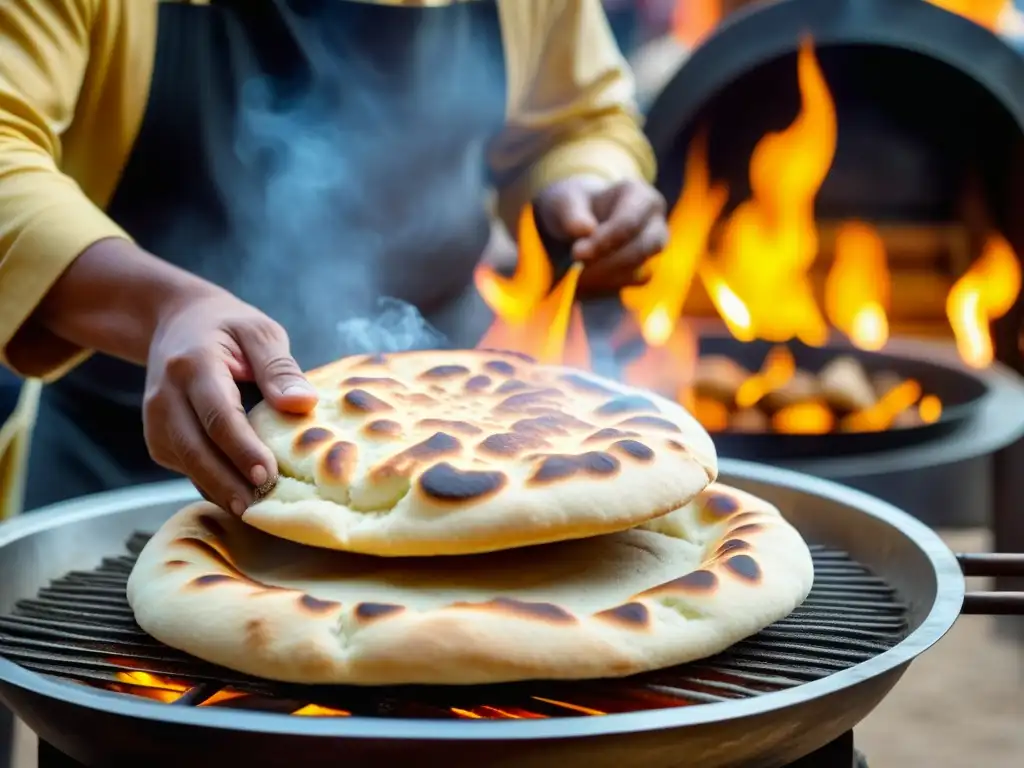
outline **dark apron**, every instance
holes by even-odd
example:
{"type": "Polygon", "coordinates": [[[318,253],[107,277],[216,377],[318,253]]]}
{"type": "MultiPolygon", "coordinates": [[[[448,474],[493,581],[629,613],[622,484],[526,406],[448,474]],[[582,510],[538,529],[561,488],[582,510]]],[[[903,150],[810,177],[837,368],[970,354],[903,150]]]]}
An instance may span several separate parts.
{"type": "MultiPolygon", "coordinates": [[[[488,241],[486,148],[505,118],[505,70],[496,0],[424,8],[388,6],[344,0],[213,0],[208,7],[166,3],[159,8],[158,44],[149,100],[139,135],[107,213],[149,251],[231,290],[287,327],[298,363],[308,369],[350,353],[372,350],[474,345],[489,317],[472,286],[472,272],[488,241]],[[383,296],[399,299],[403,304],[380,305],[383,296]]],[[[172,477],[148,458],[141,424],[143,370],[99,354],[44,391],[33,438],[26,492],[26,509],[90,493],[172,477]]]]}

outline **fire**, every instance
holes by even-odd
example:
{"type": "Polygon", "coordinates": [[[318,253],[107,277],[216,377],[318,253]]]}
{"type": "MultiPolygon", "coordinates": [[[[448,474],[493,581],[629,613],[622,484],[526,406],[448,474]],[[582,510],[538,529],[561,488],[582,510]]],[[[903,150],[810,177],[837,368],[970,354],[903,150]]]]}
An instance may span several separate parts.
{"type": "Polygon", "coordinates": [[[621,293],[621,301],[634,317],[647,344],[653,346],[662,346],[667,343],[678,323],[695,274],[701,259],[706,252],[711,231],[727,200],[728,193],[724,185],[711,185],[707,159],[707,137],[702,133],[691,143],[687,157],[683,192],[668,217],[669,240],[665,249],[648,262],[650,280],[643,286],[626,288],[621,293]]]}
{"type": "Polygon", "coordinates": [[[1007,241],[998,234],[989,238],[980,257],[954,285],[947,298],[947,315],[955,336],[958,350],[961,356],[969,365],[980,368],[990,364],[994,356],[989,324],[1007,313],[1013,305],[1021,289],[1021,267],[1017,256],[1007,241]]]}
{"type": "Polygon", "coordinates": [[[656,346],[646,345],[642,353],[627,365],[625,371],[625,379],[632,384],[656,391],[668,397],[674,397],[688,407],[692,405],[687,399],[698,355],[698,338],[689,325],[684,322],[677,322],[672,327],[669,336],[663,344],[656,346]]]}
{"type": "Polygon", "coordinates": [[[543,362],[554,363],[564,362],[581,367],[589,367],[589,353],[580,310],[574,303],[576,289],[582,265],[575,263],[552,290],[553,271],[539,233],[531,206],[527,206],[521,215],[518,230],[519,258],[512,278],[505,278],[488,265],[480,265],[475,272],[476,287],[485,302],[495,314],[495,320],[478,345],[485,348],[511,349],[528,354],[543,362]]]}
{"type": "Polygon", "coordinates": [[[949,12],[954,13],[990,30],[996,30],[1004,14],[1013,10],[1012,0],[926,0],[932,4],[949,12]]]}
{"type": "MultiPolygon", "coordinates": [[[[117,672],[116,677],[119,682],[108,685],[108,689],[116,692],[125,693],[169,704],[173,703],[196,685],[160,675],[134,670],[117,672]]],[[[309,703],[291,713],[295,716],[316,717],[346,717],[352,714],[347,711],[309,703]]],[[[207,699],[198,703],[199,706],[208,707],[239,699],[247,698],[249,694],[229,689],[223,689],[215,693],[207,699]]],[[[118,663],[126,663],[120,659],[118,663]]]]}
{"type": "Polygon", "coordinates": [[[246,698],[248,694],[230,689],[222,689],[206,700],[200,703],[199,706],[206,707],[215,706],[230,701],[246,698]]]}
{"type": "Polygon", "coordinates": [[[850,415],[840,425],[844,431],[880,431],[890,428],[897,417],[916,403],[921,397],[922,392],[920,384],[914,380],[906,380],[889,390],[871,407],[850,415]]]}
{"type": "Polygon", "coordinates": [[[295,716],[316,717],[347,717],[352,715],[349,711],[334,709],[314,704],[309,704],[291,713],[295,716]]]}
{"type": "Polygon", "coordinates": [[[173,703],[189,690],[190,686],[182,682],[140,671],[133,671],[127,672],[117,672],[115,676],[123,685],[115,684],[109,685],[110,689],[118,692],[129,693],[165,703],[173,703]]]}
{"type": "Polygon", "coordinates": [[[846,334],[854,345],[867,350],[881,350],[885,345],[889,336],[887,314],[890,298],[890,280],[885,247],[877,229],[867,224],[855,221],[844,224],[837,234],[834,261],[826,283],[825,301],[827,316],[834,326],[846,334]]]}
{"type": "MultiPolygon", "coordinates": [[[[836,391],[834,377],[800,369],[787,343],[796,340],[812,346],[825,346],[835,328],[860,350],[881,351],[889,341],[893,289],[886,244],[879,230],[869,222],[852,220],[839,225],[822,295],[817,295],[811,272],[821,253],[814,203],[835,159],[838,127],[837,109],[809,38],[798,47],[796,74],[801,103],[795,119],[782,130],[766,134],[757,143],[749,160],[750,196],[728,212],[729,189],[711,176],[707,133],[699,129],[687,151],[682,189],[668,217],[669,240],[665,248],[644,266],[648,282],[620,291],[624,320],[605,343],[628,360],[622,368],[624,380],[681,402],[709,431],[776,432],[799,434],[875,430],[932,423],[942,417],[943,403],[914,380],[899,381],[883,387],[863,369],[844,384],[850,391],[836,391]],[[732,336],[742,342],[761,340],[775,343],[759,371],[733,370],[729,393],[701,391],[699,336],[685,316],[697,282],[732,336]]],[[[476,284],[496,319],[478,346],[520,351],[543,361],[590,369],[591,351],[575,294],[582,266],[575,264],[557,285],[530,206],[525,207],[518,225],[519,259],[514,274],[507,279],[485,265],[476,270],[476,284]]],[[[948,292],[946,313],[961,357],[972,366],[986,366],[994,359],[989,324],[1010,311],[1021,289],[1021,266],[1007,240],[993,234],[979,258],[948,292]]],[[[704,13],[703,32],[679,23],[675,32],[694,40],[717,22],[718,3],[692,5],[689,21],[704,13]]],[[[972,18],[980,19],[984,3],[971,1],[972,18]]]]}
{"type": "Polygon", "coordinates": [[[918,408],[918,413],[923,423],[929,424],[938,421],[942,413],[942,404],[940,399],[934,395],[925,395],[920,401],[918,408]]]}
{"type": "Polygon", "coordinates": [[[735,400],[738,408],[748,408],[754,406],[766,395],[784,386],[794,375],[796,371],[795,361],[791,352],[786,346],[775,346],[766,357],[760,372],[748,378],[736,392],[735,400]]]}
{"type": "Polygon", "coordinates": [[[797,434],[826,434],[832,431],[835,425],[835,419],[831,410],[826,403],[819,400],[812,400],[784,407],[774,414],[772,418],[772,424],[774,431],[782,433],[797,434]]]}
{"type": "MultiPolygon", "coordinates": [[[[834,104],[809,40],[803,40],[798,54],[797,71],[802,107],[794,122],[782,131],[765,135],[754,148],[749,167],[752,198],[740,204],[724,224],[721,248],[713,266],[750,315],[753,332],[760,338],[780,342],[797,338],[811,345],[822,346],[828,339],[828,326],[816,303],[808,272],[818,254],[818,236],[814,215],[814,200],[831,166],[836,147],[837,121],[834,104]]],[[[719,312],[725,316],[729,310],[720,303],[721,292],[711,285],[707,289],[719,312]]]]}
{"type": "Polygon", "coordinates": [[[710,34],[722,18],[723,13],[722,0],[677,0],[673,9],[672,28],[674,37],[688,47],[694,47],[710,34]]]}

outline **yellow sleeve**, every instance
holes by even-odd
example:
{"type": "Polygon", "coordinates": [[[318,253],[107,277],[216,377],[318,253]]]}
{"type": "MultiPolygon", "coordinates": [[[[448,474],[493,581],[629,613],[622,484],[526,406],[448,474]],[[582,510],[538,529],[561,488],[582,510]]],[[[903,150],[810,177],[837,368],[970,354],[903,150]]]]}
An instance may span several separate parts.
{"type": "Polygon", "coordinates": [[[90,60],[108,58],[109,52],[95,47],[111,37],[93,34],[95,20],[110,11],[103,0],[5,0],[0,3],[0,141],[0,361],[26,376],[52,378],[81,358],[83,352],[30,322],[31,315],[53,284],[82,251],[100,239],[126,236],[62,169],[62,137],[73,122],[90,60]]]}
{"type": "Polygon", "coordinates": [[[500,0],[508,85],[508,116],[506,128],[494,144],[490,159],[499,187],[499,213],[512,233],[521,207],[551,183],[576,174],[594,174],[615,182],[633,176],[653,181],[656,159],[643,133],[636,104],[633,77],[615,41],[600,0],[500,0]]]}

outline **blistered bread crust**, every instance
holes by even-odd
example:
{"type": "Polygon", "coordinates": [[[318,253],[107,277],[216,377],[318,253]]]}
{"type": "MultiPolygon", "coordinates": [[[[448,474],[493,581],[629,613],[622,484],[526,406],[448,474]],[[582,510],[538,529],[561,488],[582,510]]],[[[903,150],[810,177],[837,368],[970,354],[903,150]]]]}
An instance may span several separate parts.
{"type": "MultiPolygon", "coordinates": [[[[207,661],[241,672],[280,681],[317,684],[481,684],[533,679],[576,679],[625,676],[711,656],[790,614],[806,597],[813,582],[813,565],[806,543],[770,503],[715,483],[685,508],[645,525],[643,537],[663,536],[700,546],[699,568],[688,558],[677,578],[652,584],[626,599],[610,600],[595,611],[581,612],[566,604],[520,600],[506,594],[493,600],[468,602],[457,598],[458,585],[453,585],[451,602],[423,610],[391,600],[341,602],[328,597],[330,576],[326,571],[301,590],[250,577],[238,567],[233,551],[261,546],[236,518],[203,501],[178,512],[145,547],[129,580],[128,598],[140,626],[158,640],[207,661]]],[[[630,538],[630,548],[643,545],[635,530],[611,535],[630,538]]]]}
{"type": "Polygon", "coordinates": [[[245,522],[276,536],[312,546],[387,556],[470,554],[589,536],[626,529],[682,506],[717,476],[717,459],[712,442],[700,424],[680,406],[652,394],[572,369],[541,365],[517,354],[477,350],[402,353],[347,358],[308,375],[321,396],[316,411],[304,417],[287,416],[261,403],[250,415],[254,428],[275,454],[282,476],[274,490],[245,513],[245,522]]]}

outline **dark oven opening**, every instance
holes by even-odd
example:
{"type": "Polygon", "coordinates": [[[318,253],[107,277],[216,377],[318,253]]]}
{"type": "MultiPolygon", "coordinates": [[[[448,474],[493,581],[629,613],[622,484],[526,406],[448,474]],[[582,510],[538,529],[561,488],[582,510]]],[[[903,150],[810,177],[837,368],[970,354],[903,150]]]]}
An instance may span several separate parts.
{"type": "MultiPolygon", "coordinates": [[[[760,206],[768,220],[794,215],[785,190],[810,191],[817,239],[813,264],[799,277],[833,328],[825,352],[754,330],[755,345],[740,339],[707,280],[695,279],[683,311],[695,325],[725,317],[729,332],[703,333],[691,401],[725,454],[785,466],[850,484],[890,500],[934,526],[992,526],[999,552],[1024,549],[1024,526],[1015,510],[1024,486],[1017,468],[1024,459],[1021,437],[1024,305],[1019,287],[1024,240],[1024,116],[1024,56],[993,31],[920,0],[775,0],[743,4],[691,52],[649,107],[647,130],[659,160],[659,187],[670,202],[684,194],[694,161],[705,161],[709,180],[728,189],[722,211],[708,235],[708,252],[736,250],[735,211],[758,197],[757,174],[775,184],[760,206]],[[936,378],[892,360],[880,369],[873,346],[856,339],[836,302],[864,283],[881,284],[889,338],[880,353],[938,363],[948,370],[936,378]],[[900,380],[905,403],[916,401],[917,412],[890,410],[883,429],[852,429],[848,411],[852,391],[868,402],[872,385],[876,404],[900,380]],[[788,347],[790,377],[750,409],[744,380],[765,372],[765,347],[788,347]],[[977,293],[1008,288],[998,312],[965,333],[964,291],[969,282],[977,293]],[[756,165],[767,134],[796,134],[782,163],[756,165]],[[947,376],[965,376],[960,392],[988,390],[976,399],[938,394],[947,376]],[[932,491],[974,513],[951,518],[932,514],[942,506],[932,491]],[[974,443],[979,428],[998,423],[1006,427],[996,440],[974,443]],[[814,376],[842,356],[844,379],[814,376]],[[990,345],[984,356],[970,350],[972,335],[990,345]],[[808,70],[808,57],[823,81],[824,97],[808,70]],[[834,111],[834,145],[829,153],[828,111],[834,111]],[[932,413],[922,406],[929,395],[942,402],[932,413]]],[[[768,248],[741,263],[749,273],[780,250],[768,248]]]]}

